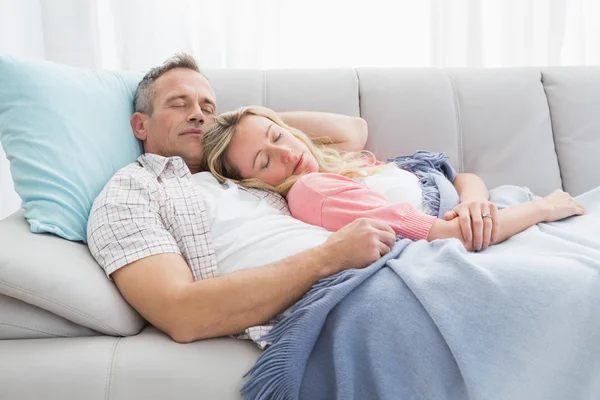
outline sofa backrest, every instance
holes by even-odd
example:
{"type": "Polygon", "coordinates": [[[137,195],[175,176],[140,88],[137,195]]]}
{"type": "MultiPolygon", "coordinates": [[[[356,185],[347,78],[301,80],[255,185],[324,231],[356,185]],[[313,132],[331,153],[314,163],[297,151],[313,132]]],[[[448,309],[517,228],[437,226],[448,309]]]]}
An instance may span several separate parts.
{"type": "Polygon", "coordinates": [[[207,70],[206,74],[215,88],[220,112],[231,110],[243,105],[258,104],[272,108],[277,111],[306,110],[333,112],[362,117],[369,123],[369,138],[366,146],[381,159],[414,152],[419,149],[445,152],[459,171],[475,173],[483,177],[489,187],[507,184],[526,186],[541,196],[561,187],[575,195],[600,185],[600,174],[595,174],[595,158],[600,149],[600,67],[555,67],[557,68],[448,69],[362,68],[354,69],[257,71],[253,70],[207,70]]]}

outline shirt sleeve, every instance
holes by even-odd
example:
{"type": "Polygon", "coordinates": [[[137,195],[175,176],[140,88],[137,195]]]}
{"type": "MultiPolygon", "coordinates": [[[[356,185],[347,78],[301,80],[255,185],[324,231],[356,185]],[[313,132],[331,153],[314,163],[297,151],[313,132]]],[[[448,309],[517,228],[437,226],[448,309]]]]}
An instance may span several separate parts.
{"type": "Polygon", "coordinates": [[[87,228],[88,246],[92,255],[104,270],[107,276],[118,269],[137,260],[150,256],[163,253],[181,253],[176,241],[163,224],[158,211],[158,203],[150,192],[149,188],[136,176],[118,173],[106,186],[94,202],[90,215],[87,228]]]}
{"type": "Polygon", "coordinates": [[[319,173],[314,173],[303,176],[295,183],[289,192],[287,197],[288,203],[292,216],[307,223],[323,227],[331,231],[336,231],[357,219],[363,217],[382,220],[389,224],[396,234],[413,240],[426,239],[436,218],[417,210],[408,203],[394,203],[389,201],[383,196],[357,181],[337,174],[319,173]]]}

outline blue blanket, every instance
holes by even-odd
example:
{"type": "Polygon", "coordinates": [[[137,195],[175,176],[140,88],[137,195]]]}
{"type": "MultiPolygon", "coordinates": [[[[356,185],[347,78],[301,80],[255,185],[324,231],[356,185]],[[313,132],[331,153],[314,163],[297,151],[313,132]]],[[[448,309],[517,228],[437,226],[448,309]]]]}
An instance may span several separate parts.
{"type": "MultiPolygon", "coordinates": [[[[248,399],[523,399],[600,399],[600,203],[600,187],[577,198],[587,207],[588,215],[532,227],[502,243],[479,253],[467,253],[458,240],[418,241],[400,240],[389,254],[365,269],[345,271],[319,282],[294,308],[291,314],[274,328],[266,339],[274,343],[260,356],[241,392],[248,399]]],[[[507,206],[534,198],[528,190],[506,185],[491,191],[491,200],[500,206],[507,206]]]]}

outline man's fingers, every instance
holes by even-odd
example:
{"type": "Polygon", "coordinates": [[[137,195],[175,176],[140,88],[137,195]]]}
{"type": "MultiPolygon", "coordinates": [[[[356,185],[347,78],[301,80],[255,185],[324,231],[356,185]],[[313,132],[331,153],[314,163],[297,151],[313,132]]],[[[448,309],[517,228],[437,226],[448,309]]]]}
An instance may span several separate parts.
{"type": "Polygon", "coordinates": [[[396,234],[393,229],[389,225],[389,224],[381,220],[371,219],[366,219],[369,225],[377,230],[377,234],[380,242],[390,248],[395,244],[396,240],[396,234]]]}
{"type": "Polygon", "coordinates": [[[386,231],[382,231],[380,234],[380,241],[390,248],[393,247],[396,241],[396,236],[392,229],[392,233],[390,233],[386,231]]]}
{"type": "Polygon", "coordinates": [[[395,233],[393,229],[389,226],[389,224],[381,220],[369,219],[371,226],[379,230],[387,232],[391,234],[395,237],[395,233]]]}
{"type": "Polygon", "coordinates": [[[380,256],[383,256],[391,251],[391,247],[382,242],[379,242],[379,252],[380,256]]]}

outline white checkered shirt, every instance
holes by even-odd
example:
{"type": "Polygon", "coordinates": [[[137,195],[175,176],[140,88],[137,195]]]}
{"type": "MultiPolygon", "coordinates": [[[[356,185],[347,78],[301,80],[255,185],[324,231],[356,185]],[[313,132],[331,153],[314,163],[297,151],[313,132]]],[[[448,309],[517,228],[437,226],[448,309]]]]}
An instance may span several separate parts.
{"type": "MultiPolygon", "coordinates": [[[[198,186],[194,183],[189,169],[180,157],[164,157],[148,153],[139,157],[137,161],[119,170],[95,200],[90,215],[87,230],[88,245],[92,254],[108,276],[116,270],[139,259],[162,253],[177,253],[183,256],[189,267],[195,280],[213,278],[219,275],[204,203],[198,186]]],[[[289,211],[285,201],[279,194],[257,189],[243,189],[263,199],[283,213],[289,215],[289,211]]],[[[268,333],[281,317],[277,317],[264,325],[249,328],[234,337],[252,340],[264,346],[258,339],[268,333]]]]}

